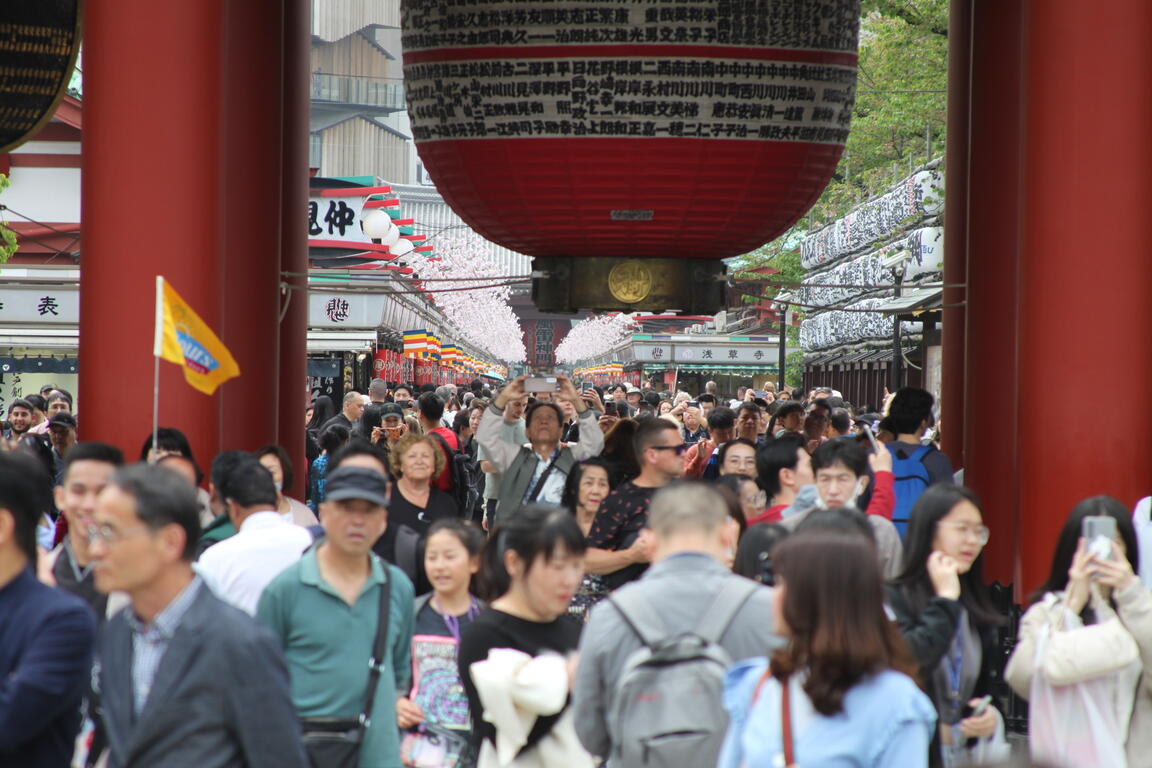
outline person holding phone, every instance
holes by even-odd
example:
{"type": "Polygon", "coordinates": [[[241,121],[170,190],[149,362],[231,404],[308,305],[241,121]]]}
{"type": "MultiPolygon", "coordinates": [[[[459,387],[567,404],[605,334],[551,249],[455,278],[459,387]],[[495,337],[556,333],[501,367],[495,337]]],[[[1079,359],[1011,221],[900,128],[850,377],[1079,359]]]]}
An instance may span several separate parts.
{"type": "Polygon", "coordinates": [[[1136,575],[1139,566],[1136,534],[1125,504],[1104,495],[1083,500],[1072,509],[1058,540],[1048,579],[1031,596],[1032,603],[1021,621],[1017,643],[1004,674],[1015,693],[1031,701],[1030,730],[1034,757],[1060,762],[1069,759],[1070,746],[1059,740],[1060,723],[1045,722],[1046,714],[1054,711],[1049,693],[1054,686],[1086,683],[1098,690],[1111,690],[1103,720],[1076,736],[1091,749],[1090,758],[1100,765],[1152,766],[1152,660],[1152,595],[1136,575]]]}
{"type": "Polygon", "coordinates": [[[477,437],[493,469],[502,475],[495,512],[496,518],[513,515],[523,505],[539,501],[558,505],[561,499],[567,474],[576,462],[599,454],[604,445],[604,436],[597,424],[598,413],[589,403],[599,403],[590,390],[583,398],[566,376],[558,375],[556,399],[567,400],[573,407],[580,423],[579,442],[571,446],[561,443],[564,418],[561,408],[554,401],[537,401],[525,411],[525,431],[529,446],[511,442],[502,426],[508,418],[504,407],[510,402],[524,396],[527,376],[518,377],[503,389],[483,416],[477,431],[477,437]]]}
{"type": "Polygon", "coordinates": [[[982,577],[982,551],[989,537],[979,499],[968,489],[949,484],[937,484],[926,489],[913,507],[905,539],[901,572],[887,589],[888,603],[903,636],[920,667],[919,678],[936,707],[939,721],[929,752],[932,766],[966,765],[973,760],[1007,757],[1003,720],[996,706],[986,706],[977,714],[982,697],[992,695],[999,668],[998,628],[1006,622],[993,605],[982,577]]]}

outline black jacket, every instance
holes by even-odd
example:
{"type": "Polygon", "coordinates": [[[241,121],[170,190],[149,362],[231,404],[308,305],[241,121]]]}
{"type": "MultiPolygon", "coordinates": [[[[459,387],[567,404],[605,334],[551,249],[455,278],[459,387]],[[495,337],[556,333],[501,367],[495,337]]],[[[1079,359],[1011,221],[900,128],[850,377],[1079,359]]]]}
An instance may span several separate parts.
{"type": "MultiPolygon", "coordinates": [[[[919,685],[931,699],[939,712],[946,693],[934,685],[934,673],[950,647],[960,619],[962,606],[959,601],[933,596],[918,614],[913,609],[904,587],[897,585],[888,585],[886,589],[888,602],[901,633],[919,667],[919,685]]],[[[993,705],[1000,707],[995,699],[994,684],[1002,672],[997,626],[975,624],[981,639],[982,662],[973,693],[974,698],[993,695],[993,705]]],[[[934,767],[942,765],[938,727],[930,746],[930,765],[934,767]]]]}

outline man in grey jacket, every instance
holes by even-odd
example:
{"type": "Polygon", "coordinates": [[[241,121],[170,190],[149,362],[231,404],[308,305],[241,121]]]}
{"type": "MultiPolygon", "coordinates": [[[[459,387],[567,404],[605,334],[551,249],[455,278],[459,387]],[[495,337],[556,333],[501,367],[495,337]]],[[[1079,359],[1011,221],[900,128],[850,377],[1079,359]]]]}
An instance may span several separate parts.
{"type": "Polygon", "coordinates": [[[217,599],[191,568],[199,532],[199,507],[195,494],[179,476],[159,466],[135,466],[119,471],[97,499],[90,548],[97,588],[105,592],[117,590],[127,593],[132,604],[107,622],[100,645],[100,683],[112,768],[177,768],[244,765],[250,768],[305,768],[307,764],[283,655],[273,635],[249,616],[217,599]]]}
{"type": "Polygon", "coordinates": [[[502,516],[513,514],[523,503],[538,502],[559,504],[567,475],[575,462],[598,455],[603,448],[604,438],[597,422],[599,414],[582,398],[568,377],[556,376],[560,388],[554,397],[569,401],[575,409],[581,426],[579,442],[570,447],[561,443],[564,419],[561,409],[553,402],[541,401],[530,406],[525,414],[525,430],[529,442],[527,446],[511,442],[503,425],[506,418],[505,407],[508,402],[524,396],[524,383],[527,377],[521,376],[503,389],[484,414],[477,432],[477,438],[495,471],[503,474],[495,514],[498,522],[502,516]]]}
{"type": "MultiPolygon", "coordinates": [[[[656,492],[649,511],[649,529],[645,533],[654,548],[653,565],[642,578],[618,590],[618,596],[635,593],[663,619],[666,637],[700,630],[699,623],[724,587],[731,582],[753,584],[731,572],[722,562],[737,542],[724,500],[714,488],[699,482],[681,482],[656,492]]],[[[597,604],[581,637],[579,664],[574,682],[573,701],[576,733],[584,746],[594,756],[609,757],[617,746],[611,740],[608,718],[624,664],[642,645],[611,599],[597,604]]],[[[773,633],[772,589],[752,584],[749,595],[718,641],[733,662],[748,658],[768,655],[784,641],[773,633]]],[[[724,718],[723,710],[717,707],[716,718],[724,718]]]]}

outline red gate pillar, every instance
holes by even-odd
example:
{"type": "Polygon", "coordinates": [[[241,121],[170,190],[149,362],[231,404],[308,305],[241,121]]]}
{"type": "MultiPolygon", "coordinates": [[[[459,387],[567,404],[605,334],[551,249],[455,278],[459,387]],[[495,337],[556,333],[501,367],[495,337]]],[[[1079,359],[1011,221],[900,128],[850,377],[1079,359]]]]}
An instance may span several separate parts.
{"type": "MultiPolygon", "coordinates": [[[[970,84],[971,20],[973,0],[951,0],[948,33],[948,86],[945,213],[944,220],[944,288],[942,294],[942,373],[940,406],[943,448],[957,468],[966,466],[963,441],[965,329],[966,316],[964,307],[967,264],[967,221],[969,142],[968,131],[970,84]]],[[[854,398],[851,402],[865,402],[854,398]]]]}
{"type": "MultiPolygon", "coordinates": [[[[113,442],[134,458],[151,429],[155,277],[162,274],[201,316],[215,328],[218,317],[219,171],[221,105],[219,101],[221,18],[218,2],[157,3],[152,0],[91,0],[84,10],[85,118],[82,165],[83,276],[81,285],[80,388],[83,404],[81,439],[113,442]]],[[[207,397],[186,384],[178,366],[161,362],[160,424],[184,430],[200,463],[208,465],[219,443],[219,395],[207,397]]]]}
{"type": "Polygon", "coordinates": [[[306,387],[307,370],[306,347],[308,308],[306,275],[308,268],[307,235],[305,221],[308,200],[309,80],[310,0],[284,0],[283,51],[283,119],[280,260],[281,280],[293,289],[280,297],[283,306],[279,339],[279,363],[274,377],[278,388],[278,422],[277,442],[287,451],[295,466],[295,489],[288,489],[297,498],[304,498],[306,467],[303,418],[308,399],[306,387]]]}
{"type": "MultiPolygon", "coordinates": [[[[1152,302],[1152,220],[1147,209],[1152,196],[1152,146],[1147,133],[1152,121],[1152,68],[1148,67],[1147,44],[1152,37],[1152,3],[1092,3],[1081,0],[1033,0],[1026,5],[1025,90],[1026,139],[1022,147],[1026,188],[1023,198],[1019,306],[1019,389],[1020,545],[1024,585],[1032,589],[1046,576],[1057,535],[1070,508],[1084,497],[1107,493],[1130,505],[1149,491],[1152,457],[1143,447],[1140,400],[1073,399],[1073,391],[1145,391],[1152,378],[1152,347],[1148,342],[1148,317],[1152,302]]],[[[985,436],[985,442],[998,442],[1002,434],[985,436]]]]}
{"type": "Polygon", "coordinates": [[[986,577],[1006,583],[1019,583],[1015,573],[1018,505],[1017,433],[1013,427],[1017,410],[1017,329],[1020,196],[1021,198],[1022,62],[1023,19],[1020,4],[988,0],[974,0],[971,19],[972,51],[970,82],[967,211],[967,294],[964,402],[965,483],[980,495],[992,537],[986,549],[986,577]]]}
{"type": "MultiPolygon", "coordinates": [[[[280,264],[282,232],[282,157],[284,93],[280,83],[284,58],[283,0],[250,0],[224,3],[223,74],[220,96],[223,105],[222,126],[220,210],[221,234],[219,285],[222,338],[241,365],[242,375],[221,388],[221,448],[253,450],[276,439],[278,416],[278,387],[273,383],[278,369],[279,346],[280,264]]],[[[291,171],[305,174],[303,166],[291,171]]]]}

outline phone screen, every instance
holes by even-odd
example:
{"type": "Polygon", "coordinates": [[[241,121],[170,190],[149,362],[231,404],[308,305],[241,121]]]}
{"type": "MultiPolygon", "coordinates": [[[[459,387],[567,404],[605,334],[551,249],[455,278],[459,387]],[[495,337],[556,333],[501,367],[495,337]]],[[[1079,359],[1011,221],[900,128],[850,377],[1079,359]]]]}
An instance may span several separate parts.
{"type": "Polygon", "coordinates": [[[1114,550],[1113,546],[1117,533],[1117,524],[1115,519],[1109,516],[1087,516],[1082,521],[1082,534],[1091,553],[1102,559],[1114,559],[1114,550]]]}
{"type": "Polygon", "coordinates": [[[871,424],[864,424],[864,431],[871,445],[874,452],[879,453],[882,449],[874,434],[871,424]]]}
{"type": "Polygon", "coordinates": [[[525,380],[524,385],[525,392],[534,393],[555,392],[559,390],[557,377],[530,377],[525,380]]]}

